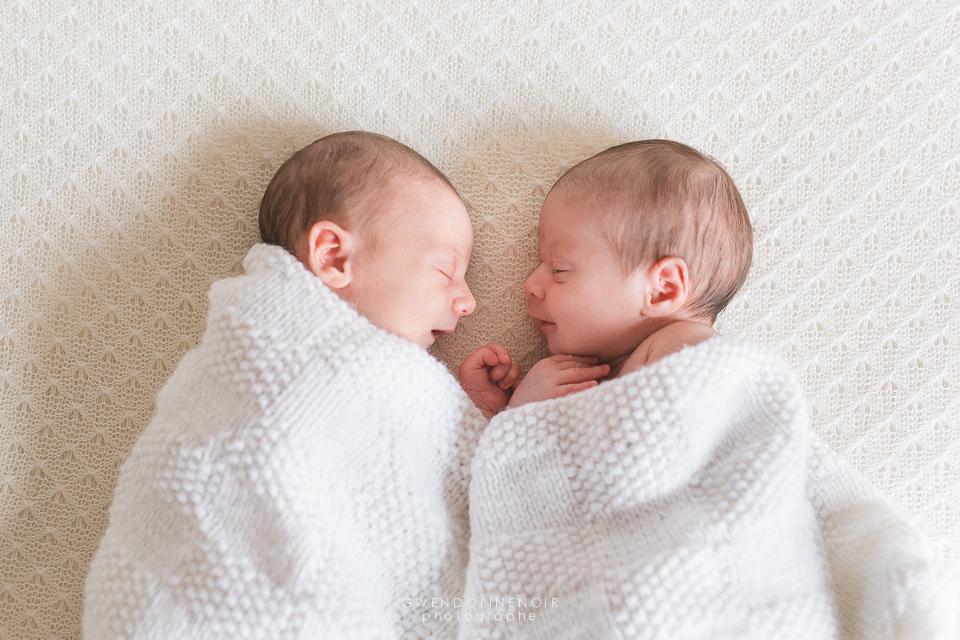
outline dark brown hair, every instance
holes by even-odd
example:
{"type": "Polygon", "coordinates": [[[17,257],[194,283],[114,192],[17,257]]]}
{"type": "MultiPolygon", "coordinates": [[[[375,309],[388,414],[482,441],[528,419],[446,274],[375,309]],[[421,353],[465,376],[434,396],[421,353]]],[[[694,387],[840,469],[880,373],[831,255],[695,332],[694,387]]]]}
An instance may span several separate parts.
{"type": "Polygon", "coordinates": [[[564,174],[554,187],[580,194],[596,207],[602,222],[604,235],[619,258],[624,273],[629,273],[641,266],[654,264],[666,257],[679,257],[687,263],[693,293],[688,304],[693,316],[713,322],[743,285],[752,262],[752,228],[746,208],[732,179],[718,162],[686,145],[669,140],[642,140],[612,147],[578,164],[564,174]]]}
{"type": "Polygon", "coordinates": [[[359,130],[328,135],[299,150],[283,164],[270,181],[261,200],[259,211],[259,229],[262,242],[279,245],[298,256],[301,239],[318,221],[329,220],[350,231],[367,234],[367,239],[375,244],[381,221],[376,214],[394,179],[438,180],[456,191],[444,174],[417,152],[397,141],[381,135],[359,130]]]}

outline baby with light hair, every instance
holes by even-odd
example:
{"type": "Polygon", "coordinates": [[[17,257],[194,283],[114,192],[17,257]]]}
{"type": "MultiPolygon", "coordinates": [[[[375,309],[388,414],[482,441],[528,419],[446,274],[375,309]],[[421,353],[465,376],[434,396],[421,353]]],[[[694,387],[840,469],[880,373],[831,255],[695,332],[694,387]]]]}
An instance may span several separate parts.
{"type": "Polygon", "coordinates": [[[451,182],[422,156],[394,140],[362,131],[329,135],[298,151],[278,170],[265,191],[260,208],[261,243],[251,248],[244,262],[245,274],[213,283],[204,338],[184,358],[158,395],[156,413],[122,467],[106,533],[92,562],[86,584],[83,630],[85,638],[394,638],[455,637],[457,620],[432,616],[434,598],[447,602],[462,594],[467,557],[469,461],[486,421],[444,365],[424,350],[474,309],[476,303],[464,279],[473,244],[472,222],[451,182]]]}
{"type": "MultiPolygon", "coordinates": [[[[746,209],[733,181],[722,167],[686,145],[667,140],[647,140],[611,148],[575,166],[560,179],[545,200],[540,219],[540,264],[524,284],[534,324],[546,339],[550,353],[562,355],[535,366],[511,399],[511,407],[542,398],[542,385],[557,381],[546,375],[548,371],[573,371],[579,376],[618,377],[688,345],[694,345],[713,335],[712,323],[744,283],[752,258],[752,229],[746,209]],[[572,365],[590,362],[593,357],[600,364],[584,369],[572,365]]],[[[567,391],[590,387],[590,380],[579,381],[558,388],[567,391]]]]}
{"type": "MultiPolygon", "coordinates": [[[[746,208],[730,176],[717,162],[685,145],[667,140],[647,140],[616,146],[579,163],[562,176],[543,202],[539,227],[539,264],[524,284],[531,318],[553,355],[533,365],[481,437],[473,463],[470,493],[471,543],[460,638],[764,638],[907,637],[939,637],[953,615],[926,542],[864,480],[821,444],[812,433],[801,387],[780,356],[755,342],[716,333],[711,325],[744,283],[752,260],[752,230],[746,208]]],[[[475,386],[502,387],[508,368],[498,363],[486,367],[473,355],[460,370],[475,386]]]]}

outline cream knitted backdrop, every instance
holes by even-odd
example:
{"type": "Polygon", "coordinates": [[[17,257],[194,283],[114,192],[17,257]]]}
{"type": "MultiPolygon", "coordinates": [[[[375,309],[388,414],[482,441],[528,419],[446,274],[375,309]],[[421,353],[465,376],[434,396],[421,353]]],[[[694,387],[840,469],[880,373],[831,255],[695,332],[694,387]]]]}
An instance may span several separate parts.
{"type": "Polygon", "coordinates": [[[545,190],[566,166],[614,142],[665,136],[692,144],[722,161],[740,185],[756,229],[756,262],[747,286],[721,320],[721,329],[760,340],[786,355],[806,387],[816,430],[920,525],[947,563],[960,563],[960,4],[930,0],[680,0],[604,1],[542,0],[314,0],[5,0],[0,9],[0,638],[77,638],[85,569],[102,533],[118,468],[152,414],[155,392],[203,331],[207,288],[213,280],[234,273],[256,237],[256,208],[266,181],[292,151],[326,132],[360,128],[393,136],[421,151],[452,177],[468,203],[477,234],[469,278],[479,307],[435,352],[450,364],[484,341],[500,340],[528,364],[543,351],[527,320],[520,284],[535,260],[536,218],[545,190]]]}

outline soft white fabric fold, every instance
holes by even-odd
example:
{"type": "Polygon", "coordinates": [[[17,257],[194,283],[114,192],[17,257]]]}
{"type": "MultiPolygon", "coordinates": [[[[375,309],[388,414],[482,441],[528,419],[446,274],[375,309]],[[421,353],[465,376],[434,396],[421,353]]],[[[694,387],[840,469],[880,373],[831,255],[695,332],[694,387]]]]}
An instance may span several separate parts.
{"type": "Polygon", "coordinates": [[[840,637],[845,640],[904,639],[957,640],[960,636],[960,585],[955,574],[933,560],[927,542],[920,532],[896,510],[882,494],[817,437],[813,436],[808,468],[808,497],[817,511],[821,546],[824,552],[840,637]]]}
{"type": "Polygon", "coordinates": [[[281,248],[257,244],[245,258],[245,275],[216,282],[211,288],[207,328],[199,346],[187,354],[158,396],[156,413],[123,466],[110,513],[110,524],[88,572],[83,629],[85,638],[408,638],[456,636],[456,621],[425,619],[435,612],[428,599],[462,594],[468,537],[467,494],[470,458],[485,421],[443,364],[417,346],[370,324],[281,248]]]}
{"type": "Polygon", "coordinates": [[[761,345],[731,336],[717,336],[623,377],[561,399],[536,403],[496,415],[481,439],[472,465],[470,557],[460,638],[524,638],[777,639],[949,637],[947,581],[920,535],[858,475],[811,435],[805,400],[795,377],[780,357],[761,345]]]}

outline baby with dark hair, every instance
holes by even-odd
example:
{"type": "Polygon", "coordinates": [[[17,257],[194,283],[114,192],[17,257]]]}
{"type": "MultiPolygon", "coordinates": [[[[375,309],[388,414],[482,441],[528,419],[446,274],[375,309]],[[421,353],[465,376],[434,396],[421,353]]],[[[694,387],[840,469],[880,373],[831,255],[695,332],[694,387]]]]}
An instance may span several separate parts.
{"type": "Polygon", "coordinates": [[[393,139],[366,132],[346,132],[327,136],[298,151],[279,169],[265,191],[260,208],[259,222],[262,241],[282,247],[301,261],[306,268],[374,324],[426,348],[439,336],[453,331],[459,319],[475,310],[476,302],[464,280],[473,242],[471,222],[461,199],[446,177],[421,155],[393,139]]]}
{"type": "Polygon", "coordinates": [[[464,278],[474,236],[466,208],[449,181],[422,156],[394,140],[362,131],[329,135],[298,151],[275,173],[259,207],[262,240],[246,255],[245,274],[212,285],[207,326],[201,344],[187,354],[158,395],[156,413],[121,470],[107,530],[87,578],[83,631],[86,638],[454,638],[457,620],[430,614],[462,593],[468,540],[467,492],[471,454],[486,421],[444,365],[425,350],[476,307],[464,278]]]}

